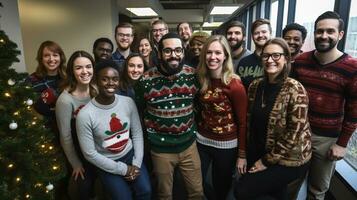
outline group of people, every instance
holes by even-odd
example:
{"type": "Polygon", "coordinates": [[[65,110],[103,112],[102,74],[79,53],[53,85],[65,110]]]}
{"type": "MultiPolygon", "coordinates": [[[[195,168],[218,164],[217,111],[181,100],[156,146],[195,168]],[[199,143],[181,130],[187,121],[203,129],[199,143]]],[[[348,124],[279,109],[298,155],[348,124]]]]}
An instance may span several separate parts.
{"type": "Polygon", "coordinates": [[[53,41],[42,42],[37,55],[38,67],[28,80],[41,95],[34,105],[35,109],[47,119],[47,124],[58,137],[71,168],[71,179],[76,185],[81,199],[92,199],[95,180],[99,179],[110,199],[171,199],[175,170],[179,170],[189,199],[226,199],[232,186],[236,199],[295,199],[304,178],[308,180],[308,199],[324,199],[337,161],[344,157],[348,141],[357,126],[357,60],[336,48],[344,33],[344,23],[336,12],[327,11],[315,20],[314,36],[316,49],[309,52],[300,51],[307,34],[304,27],[295,23],[287,25],[284,29],[282,38],[273,38],[269,19],[258,19],[252,23],[251,33],[255,48],[254,53],[245,48],[246,32],[244,24],[238,21],[232,21],[226,25],[225,35],[209,35],[203,32],[193,32],[191,25],[185,21],[177,25],[177,33],[169,32],[167,24],[161,20],[153,21],[151,29],[152,40],[145,38],[140,39],[137,51],[132,51],[131,47],[134,37],[134,27],[129,23],[120,23],[115,29],[115,38],[118,48],[114,51],[113,43],[107,38],[99,38],[93,45],[93,57],[85,51],[75,51],[67,62],[61,47],[53,41]],[[208,173],[212,178],[209,184],[208,173]]]}

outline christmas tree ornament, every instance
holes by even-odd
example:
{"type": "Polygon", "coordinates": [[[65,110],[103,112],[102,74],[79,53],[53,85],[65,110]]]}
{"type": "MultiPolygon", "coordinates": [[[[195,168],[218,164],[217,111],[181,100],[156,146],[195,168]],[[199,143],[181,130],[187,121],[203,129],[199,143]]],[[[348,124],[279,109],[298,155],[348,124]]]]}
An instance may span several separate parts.
{"type": "Polygon", "coordinates": [[[16,122],[12,121],[9,125],[9,127],[12,131],[13,130],[17,129],[18,125],[16,122]]]}
{"type": "Polygon", "coordinates": [[[30,106],[33,105],[33,100],[31,99],[27,99],[26,104],[26,105],[30,106]]]}
{"type": "Polygon", "coordinates": [[[8,83],[7,81],[8,85],[12,86],[15,85],[16,82],[12,79],[8,79],[8,83]]]}
{"type": "Polygon", "coordinates": [[[50,191],[54,189],[54,188],[53,184],[49,183],[46,187],[47,190],[50,191]]]}

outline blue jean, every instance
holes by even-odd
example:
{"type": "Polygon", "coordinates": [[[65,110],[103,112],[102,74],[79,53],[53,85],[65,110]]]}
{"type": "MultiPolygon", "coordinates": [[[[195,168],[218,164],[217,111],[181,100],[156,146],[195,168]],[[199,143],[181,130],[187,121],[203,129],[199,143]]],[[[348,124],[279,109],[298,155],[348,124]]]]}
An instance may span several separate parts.
{"type": "MultiPolygon", "coordinates": [[[[125,180],[123,176],[115,174],[109,173],[98,168],[98,175],[102,182],[105,189],[110,195],[112,200],[123,200],[121,199],[129,200],[133,199],[140,200],[150,200],[151,196],[151,187],[149,178],[147,170],[144,164],[142,164],[140,170],[140,175],[133,181],[129,181],[125,180]]],[[[116,161],[120,161],[130,165],[132,161],[134,154],[132,149],[128,154],[116,161]]]]}

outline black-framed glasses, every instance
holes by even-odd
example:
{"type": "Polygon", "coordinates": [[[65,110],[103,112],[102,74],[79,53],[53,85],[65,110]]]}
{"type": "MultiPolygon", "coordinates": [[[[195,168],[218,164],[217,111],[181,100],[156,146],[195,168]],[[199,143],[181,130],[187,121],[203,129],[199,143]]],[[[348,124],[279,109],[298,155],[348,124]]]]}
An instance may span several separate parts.
{"type": "Polygon", "coordinates": [[[178,47],[174,49],[168,48],[164,48],[162,51],[165,56],[171,56],[173,51],[174,53],[175,51],[175,55],[179,56],[183,53],[183,49],[182,47],[178,47]]]}
{"type": "Polygon", "coordinates": [[[152,29],[153,34],[154,33],[159,32],[161,33],[167,30],[166,28],[161,28],[157,29],[152,29]]]}
{"type": "Polygon", "coordinates": [[[122,38],[127,37],[128,38],[134,36],[132,34],[128,34],[118,33],[118,36],[122,38]]]}
{"type": "Polygon", "coordinates": [[[268,61],[270,57],[271,57],[273,61],[278,61],[281,57],[282,55],[286,56],[285,55],[284,53],[274,53],[270,54],[266,53],[264,53],[261,55],[261,59],[264,61],[268,61]]]}
{"type": "Polygon", "coordinates": [[[99,48],[97,49],[101,52],[112,53],[113,50],[111,49],[103,48],[99,48]]]}

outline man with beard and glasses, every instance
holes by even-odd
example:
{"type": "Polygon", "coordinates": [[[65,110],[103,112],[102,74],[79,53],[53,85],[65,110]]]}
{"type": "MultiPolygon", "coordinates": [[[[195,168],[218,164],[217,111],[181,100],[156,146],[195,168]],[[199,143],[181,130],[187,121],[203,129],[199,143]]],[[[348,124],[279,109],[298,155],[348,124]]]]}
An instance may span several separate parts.
{"type": "Polygon", "coordinates": [[[112,54],[114,47],[113,49],[113,44],[111,40],[107,38],[99,38],[94,42],[93,47],[93,53],[95,60],[96,63],[101,60],[106,60],[111,59],[112,54]]]}
{"type": "Polygon", "coordinates": [[[346,153],[346,147],[349,140],[357,125],[357,60],[349,55],[341,51],[337,48],[339,41],[344,37],[344,22],[336,12],[328,11],[318,17],[315,22],[314,39],[316,50],[304,53],[295,59],[294,70],[293,75],[303,84],[307,91],[309,99],[309,119],[312,131],[312,147],[313,151],[308,178],[308,199],[324,199],[325,193],[328,191],[331,178],[334,172],[336,161],[342,159],[346,153]]]}
{"type": "Polygon", "coordinates": [[[293,23],[286,25],[286,26],[283,30],[283,35],[282,33],[283,38],[287,43],[289,45],[291,56],[291,62],[294,62],[295,58],[299,56],[302,52],[301,47],[302,49],[303,44],[304,44],[307,33],[307,31],[305,27],[297,23],[293,23]]]}
{"type": "Polygon", "coordinates": [[[133,41],[134,35],[134,28],[132,24],[128,23],[121,23],[116,26],[115,31],[115,39],[118,47],[116,51],[112,54],[112,59],[118,64],[120,73],[123,69],[123,64],[125,60],[131,52],[130,47],[133,41]]]}
{"type": "Polygon", "coordinates": [[[245,48],[246,33],[246,29],[244,24],[242,22],[238,21],[232,21],[227,25],[226,32],[226,37],[230,46],[231,50],[232,57],[234,70],[235,72],[237,69],[238,63],[239,63],[241,59],[251,54],[252,54],[252,52],[245,48]]]}
{"type": "Polygon", "coordinates": [[[157,195],[158,199],[172,199],[173,177],[175,168],[179,169],[184,180],[188,195],[188,199],[203,199],[203,193],[200,160],[196,145],[195,137],[197,130],[194,120],[194,108],[193,110],[194,99],[198,89],[197,81],[194,72],[194,68],[183,64],[184,56],[184,50],[182,41],[178,34],[174,33],[168,33],[161,38],[158,48],[160,64],[152,68],[145,72],[136,87],[136,96],[137,104],[140,110],[144,110],[144,122],[151,150],[151,154],[153,167],[153,171],[157,180],[157,195]]]}
{"type": "Polygon", "coordinates": [[[246,90],[247,90],[251,82],[255,79],[263,76],[263,68],[261,62],[260,56],[262,49],[265,44],[271,37],[272,30],[271,25],[269,20],[265,19],[258,19],[253,22],[251,29],[252,38],[255,45],[255,50],[252,54],[245,57],[241,59],[237,66],[236,73],[240,76],[244,86],[246,90]]]}

